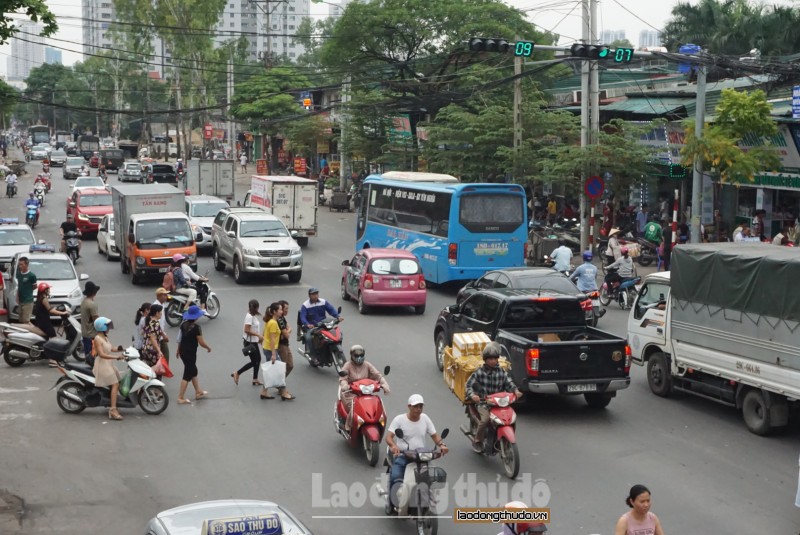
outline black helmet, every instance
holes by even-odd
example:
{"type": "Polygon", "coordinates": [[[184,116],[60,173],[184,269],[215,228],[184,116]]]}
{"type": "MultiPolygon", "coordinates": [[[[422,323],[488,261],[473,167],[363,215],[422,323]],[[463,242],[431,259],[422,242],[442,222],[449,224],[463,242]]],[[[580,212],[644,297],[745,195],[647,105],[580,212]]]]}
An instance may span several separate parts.
{"type": "Polygon", "coordinates": [[[350,349],[351,360],[355,363],[359,365],[363,364],[365,360],[365,352],[364,348],[360,345],[353,345],[350,349]]]}
{"type": "Polygon", "coordinates": [[[488,358],[498,358],[501,356],[502,348],[500,344],[496,342],[489,342],[485,347],[482,352],[482,357],[484,361],[488,358]]]}

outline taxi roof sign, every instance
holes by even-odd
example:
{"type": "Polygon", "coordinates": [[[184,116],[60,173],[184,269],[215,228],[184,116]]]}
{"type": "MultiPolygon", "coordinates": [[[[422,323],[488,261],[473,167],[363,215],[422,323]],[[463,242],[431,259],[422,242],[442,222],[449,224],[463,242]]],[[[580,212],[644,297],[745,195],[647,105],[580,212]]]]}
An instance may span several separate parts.
{"type": "Polygon", "coordinates": [[[29,252],[33,253],[34,252],[55,252],[55,246],[53,245],[38,244],[34,244],[29,246],[29,252]]]}
{"type": "Polygon", "coordinates": [[[18,224],[19,222],[19,218],[0,218],[0,224],[18,224]]]}
{"type": "Polygon", "coordinates": [[[283,531],[281,521],[277,514],[268,514],[264,515],[235,517],[220,519],[206,520],[203,525],[201,535],[282,535],[283,531]]]}

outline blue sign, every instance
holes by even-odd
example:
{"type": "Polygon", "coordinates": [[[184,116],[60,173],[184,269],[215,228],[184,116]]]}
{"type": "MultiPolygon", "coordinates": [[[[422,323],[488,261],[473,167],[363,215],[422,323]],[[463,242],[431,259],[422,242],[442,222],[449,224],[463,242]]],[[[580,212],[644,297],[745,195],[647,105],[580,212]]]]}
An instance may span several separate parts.
{"type": "Polygon", "coordinates": [[[793,86],[792,93],[792,115],[793,119],[800,119],[800,86],[793,86]]]}
{"type": "Polygon", "coordinates": [[[282,535],[283,531],[280,519],[277,514],[269,514],[267,515],[262,515],[209,520],[204,523],[202,535],[282,535]]]}
{"type": "Polygon", "coordinates": [[[34,252],[55,252],[55,245],[34,244],[29,246],[29,252],[33,253],[34,252]]]}
{"type": "Polygon", "coordinates": [[[587,179],[585,185],[585,192],[587,196],[591,199],[595,199],[601,197],[604,191],[605,186],[604,182],[602,178],[598,176],[592,176],[587,179]]]}
{"type": "Polygon", "coordinates": [[[0,224],[18,224],[19,222],[19,218],[0,218],[0,224]]]}

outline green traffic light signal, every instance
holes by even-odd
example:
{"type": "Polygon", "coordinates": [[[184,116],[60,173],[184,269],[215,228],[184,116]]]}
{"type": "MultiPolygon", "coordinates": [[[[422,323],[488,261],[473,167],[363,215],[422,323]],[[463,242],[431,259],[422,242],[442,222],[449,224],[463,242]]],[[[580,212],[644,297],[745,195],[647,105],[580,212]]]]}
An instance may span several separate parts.
{"type": "Polygon", "coordinates": [[[607,48],[602,48],[604,49],[600,49],[597,54],[599,59],[600,58],[603,59],[607,57],[609,53],[609,49],[607,48]]]}

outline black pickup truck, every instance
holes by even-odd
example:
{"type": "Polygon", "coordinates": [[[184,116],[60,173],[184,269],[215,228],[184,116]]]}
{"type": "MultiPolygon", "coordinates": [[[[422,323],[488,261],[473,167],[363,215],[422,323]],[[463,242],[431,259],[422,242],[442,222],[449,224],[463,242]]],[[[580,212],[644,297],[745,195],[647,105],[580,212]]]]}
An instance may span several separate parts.
{"type": "Polygon", "coordinates": [[[452,344],[453,334],[461,332],[484,332],[493,340],[504,346],[504,352],[512,366],[512,377],[522,392],[548,394],[573,395],[583,394],[589,406],[600,408],[607,406],[617,391],[629,387],[630,381],[631,352],[626,340],[609,333],[587,326],[584,313],[577,297],[553,292],[534,290],[494,289],[476,292],[459,305],[451,305],[442,310],[437,320],[434,331],[437,366],[442,370],[444,348],[452,344]]]}

